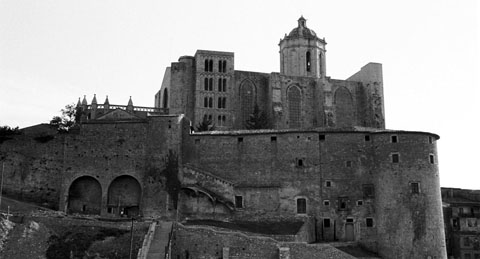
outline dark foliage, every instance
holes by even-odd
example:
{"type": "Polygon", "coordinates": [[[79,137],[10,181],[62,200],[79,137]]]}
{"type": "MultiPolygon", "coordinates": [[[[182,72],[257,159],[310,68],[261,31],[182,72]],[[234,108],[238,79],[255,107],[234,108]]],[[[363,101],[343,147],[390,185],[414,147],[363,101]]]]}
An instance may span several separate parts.
{"type": "Polygon", "coordinates": [[[43,136],[39,136],[34,138],[34,140],[40,143],[46,143],[54,139],[54,136],[52,135],[45,135],[43,136]]]}
{"type": "Polygon", "coordinates": [[[178,177],[178,156],[173,150],[169,150],[169,153],[165,156],[164,160],[165,164],[165,168],[162,172],[166,179],[166,185],[167,193],[169,194],[173,201],[174,208],[177,209],[179,191],[180,193],[181,183],[178,177]]]}
{"type": "Polygon", "coordinates": [[[203,120],[196,126],[196,131],[198,132],[207,131],[211,131],[215,130],[215,126],[213,122],[213,121],[208,119],[207,116],[204,116],[203,120]]]}
{"type": "Polygon", "coordinates": [[[264,129],[269,128],[268,118],[267,117],[265,113],[266,112],[260,111],[259,106],[255,104],[253,113],[249,115],[249,119],[245,122],[245,125],[247,129],[264,129]]]}
{"type": "Polygon", "coordinates": [[[12,137],[10,136],[16,135],[20,135],[21,133],[18,126],[14,128],[12,128],[8,126],[0,126],[0,144],[7,140],[12,139],[12,137]]]}
{"type": "Polygon", "coordinates": [[[57,127],[58,131],[66,133],[67,132],[76,125],[79,120],[80,115],[81,111],[79,107],[78,109],[75,104],[67,104],[64,109],[61,109],[61,116],[54,116],[50,122],[50,125],[57,127]]]}

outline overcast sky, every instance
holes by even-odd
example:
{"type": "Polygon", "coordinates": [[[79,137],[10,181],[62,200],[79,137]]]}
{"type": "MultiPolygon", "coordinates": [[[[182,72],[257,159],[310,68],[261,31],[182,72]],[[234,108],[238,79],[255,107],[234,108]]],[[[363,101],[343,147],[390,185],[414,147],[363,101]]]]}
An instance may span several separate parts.
{"type": "Polygon", "coordinates": [[[67,104],[74,103],[85,94],[89,103],[95,93],[100,104],[108,94],[111,104],[127,104],[130,95],[137,106],[153,106],[155,93],[159,90],[166,67],[183,55],[193,55],[197,49],[228,51],[235,52],[235,70],[279,72],[279,40],[297,26],[297,20],[302,14],[307,20],[307,26],[327,41],[327,75],[335,79],[346,79],[369,62],[383,63],[386,119],[387,128],[392,129],[434,132],[442,137],[438,143],[441,186],[480,189],[480,168],[475,161],[479,159],[480,65],[480,7],[475,0],[387,1],[319,1],[245,1],[195,1],[49,0],[0,0],[0,125],[24,127],[47,122],[67,104]]]}

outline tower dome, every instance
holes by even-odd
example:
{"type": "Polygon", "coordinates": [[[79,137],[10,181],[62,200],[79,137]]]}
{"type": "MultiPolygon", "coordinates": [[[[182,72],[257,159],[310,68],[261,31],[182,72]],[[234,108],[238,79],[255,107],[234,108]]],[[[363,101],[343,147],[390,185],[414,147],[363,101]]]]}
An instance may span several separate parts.
{"type": "Polygon", "coordinates": [[[282,39],[281,39],[279,44],[280,48],[280,73],[289,76],[303,76],[320,78],[326,75],[325,58],[325,47],[326,43],[324,39],[318,38],[316,33],[307,27],[305,18],[302,15],[298,20],[298,26],[282,39]]]}
{"type": "Polygon", "coordinates": [[[306,20],[302,15],[298,20],[298,26],[291,31],[288,35],[287,37],[291,38],[298,37],[309,38],[313,38],[311,39],[317,38],[317,36],[315,32],[307,27],[306,26],[306,20]]]}

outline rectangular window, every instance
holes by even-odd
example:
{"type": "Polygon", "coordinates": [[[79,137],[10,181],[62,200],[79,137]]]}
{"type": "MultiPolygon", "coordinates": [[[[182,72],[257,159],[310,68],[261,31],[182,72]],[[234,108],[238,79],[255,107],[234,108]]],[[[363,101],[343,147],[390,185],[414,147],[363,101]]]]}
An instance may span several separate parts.
{"type": "Polygon", "coordinates": [[[319,135],[319,141],[325,141],[325,135],[321,134],[323,135],[319,135]]]}
{"type": "Polygon", "coordinates": [[[434,155],[430,154],[429,157],[429,161],[431,164],[435,164],[435,159],[434,155]]]}
{"type": "Polygon", "coordinates": [[[277,137],[275,136],[271,136],[271,142],[276,142],[277,141],[277,137]]]}
{"type": "Polygon", "coordinates": [[[373,218],[366,218],[366,227],[373,227],[373,218]]]}
{"type": "Polygon", "coordinates": [[[370,199],[375,197],[374,186],[373,184],[364,184],[363,187],[363,198],[366,199],[370,199]]]}
{"type": "Polygon", "coordinates": [[[327,180],[326,182],[325,180],[325,186],[327,187],[331,187],[331,181],[327,180]]]}
{"type": "Polygon", "coordinates": [[[324,228],[329,228],[331,227],[331,223],[329,218],[324,218],[323,220],[323,224],[324,228]]]}
{"type": "Polygon", "coordinates": [[[433,139],[430,135],[428,138],[428,141],[431,145],[433,143],[433,139]]]}
{"type": "Polygon", "coordinates": [[[410,182],[411,188],[411,193],[414,194],[419,194],[420,192],[420,187],[418,182],[412,182],[411,184],[410,182]]]}
{"type": "Polygon", "coordinates": [[[346,221],[348,223],[353,223],[354,221],[354,219],[352,218],[347,218],[346,221]]]}
{"type": "Polygon", "coordinates": [[[348,210],[348,197],[339,197],[338,200],[338,210],[348,210]]]}
{"type": "Polygon", "coordinates": [[[363,200],[358,200],[357,202],[357,206],[362,206],[363,204],[363,200]]]}
{"type": "Polygon", "coordinates": [[[239,137],[238,139],[238,143],[242,143],[243,141],[243,137],[239,137]]]}
{"type": "Polygon", "coordinates": [[[392,163],[399,163],[399,154],[397,153],[395,153],[391,155],[391,159],[392,163]]]}
{"type": "Polygon", "coordinates": [[[394,135],[392,135],[391,138],[391,143],[397,143],[398,141],[398,136],[394,135]]]}
{"type": "Polygon", "coordinates": [[[306,214],[306,199],[304,198],[298,198],[297,201],[297,214],[306,214]]]}
{"type": "Polygon", "coordinates": [[[346,161],[346,167],[351,167],[352,165],[352,161],[346,161]]]}
{"type": "Polygon", "coordinates": [[[299,158],[301,159],[297,159],[297,167],[303,167],[304,165],[304,159],[299,158]]]}
{"type": "Polygon", "coordinates": [[[330,206],[330,201],[328,200],[324,200],[323,202],[324,206],[330,206]]]}
{"type": "Polygon", "coordinates": [[[237,195],[236,197],[235,195],[235,207],[237,208],[241,208],[245,207],[243,205],[243,196],[241,196],[237,195]]]}
{"type": "Polygon", "coordinates": [[[365,135],[365,141],[370,141],[370,135],[365,135]]]}

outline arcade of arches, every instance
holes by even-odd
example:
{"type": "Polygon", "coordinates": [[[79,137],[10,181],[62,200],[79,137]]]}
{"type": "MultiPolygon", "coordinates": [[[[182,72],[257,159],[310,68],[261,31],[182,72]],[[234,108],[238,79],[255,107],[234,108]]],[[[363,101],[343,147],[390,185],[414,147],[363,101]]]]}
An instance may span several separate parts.
{"type": "MultiPolygon", "coordinates": [[[[141,197],[141,187],[139,183],[133,176],[124,175],[116,178],[111,182],[108,189],[106,205],[107,209],[107,213],[113,216],[135,216],[139,214],[139,209],[141,197]]],[[[90,176],[82,176],[73,181],[69,189],[68,196],[68,207],[67,212],[70,213],[95,214],[101,214],[102,208],[102,187],[98,180],[90,176]]]]}

